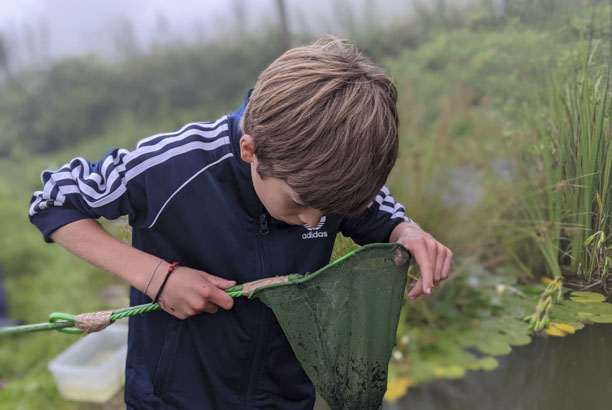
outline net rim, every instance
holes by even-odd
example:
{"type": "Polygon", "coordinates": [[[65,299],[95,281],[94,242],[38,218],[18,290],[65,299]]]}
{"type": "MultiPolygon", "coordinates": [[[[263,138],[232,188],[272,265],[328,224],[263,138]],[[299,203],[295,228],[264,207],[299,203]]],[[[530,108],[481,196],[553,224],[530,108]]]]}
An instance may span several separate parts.
{"type": "Polygon", "coordinates": [[[288,274],[289,280],[281,283],[275,283],[259,287],[251,292],[248,298],[251,299],[258,296],[256,295],[264,290],[303,283],[307,282],[312,279],[327,271],[346,260],[351,258],[360,253],[372,249],[381,249],[388,248],[397,250],[409,261],[411,257],[410,252],[401,244],[391,242],[393,243],[373,243],[362,246],[350,252],[312,273],[300,274],[288,274]]]}

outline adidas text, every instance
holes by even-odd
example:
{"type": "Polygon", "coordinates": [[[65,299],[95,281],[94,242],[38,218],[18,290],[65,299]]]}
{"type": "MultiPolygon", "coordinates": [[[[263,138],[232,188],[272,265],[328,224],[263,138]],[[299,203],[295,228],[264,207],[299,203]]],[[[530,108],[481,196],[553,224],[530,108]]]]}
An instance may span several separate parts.
{"type": "Polygon", "coordinates": [[[309,231],[308,233],[304,233],[302,236],[303,239],[322,238],[324,238],[328,236],[328,233],[324,231],[323,232],[315,231],[309,231]]]}

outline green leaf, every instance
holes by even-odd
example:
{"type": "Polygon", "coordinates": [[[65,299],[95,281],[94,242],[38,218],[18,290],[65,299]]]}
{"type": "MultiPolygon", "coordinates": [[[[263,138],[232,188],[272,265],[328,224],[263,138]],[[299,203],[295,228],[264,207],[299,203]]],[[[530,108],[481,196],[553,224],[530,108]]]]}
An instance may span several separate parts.
{"type": "Polygon", "coordinates": [[[499,364],[498,360],[493,357],[484,357],[471,364],[467,369],[477,371],[475,370],[491,371],[497,368],[499,364]]]}
{"type": "Polygon", "coordinates": [[[438,365],[434,370],[435,377],[450,379],[455,379],[464,378],[466,371],[466,369],[457,365],[452,365],[446,366],[442,365],[438,365]]]}
{"type": "Polygon", "coordinates": [[[576,302],[583,303],[599,302],[603,302],[607,299],[605,296],[599,293],[593,292],[579,291],[575,291],[570,294],[570,299],[576,302]]]}
{"type": "Polygon", "coordinates": [[[588,247],[598,233],[596,233],[586,238],[583,244],[584,247],[588,247]]]}
{"type": "Polygon", "coordinates": [[[504,355],[510,353],[511,349],[510,345],[505,334],[500,332],[498,328],[485,321],[480,324],[476,328],[463,330],[455,335],[456,340],[459,345],[463,347],[475,347],[485,354],[494,355],[504,355]]]}
{"type": "Polygon", "coordinates": [[[579,319],[584,322],[601,323],[612,323],[612,304],[608,303],[596,302],[584,303],[586,302],[578,302],[570,300],[571,301],[565,301],[558,307],[560,308],[564,307],[567,311],[575,315],[579,319]]]}
{"type": "Polygon", "coordinates": [[[601,323],[603,324],[612,323],[612,314],[601,314],[589,312],[579,312],[578,315],[582,320],[595,323],[601,323]]]}
{"type": "Polygon", "coordinates": [[[577,315],[578,311],[569,306],[564,303],[568,302],[566,301],[561,304],[555,306],[552,310],[550,316],[551,321],[562,323],[572,326],[574,329],[578,330],[584,328],[584,325],[578,317],[577,315]]]}

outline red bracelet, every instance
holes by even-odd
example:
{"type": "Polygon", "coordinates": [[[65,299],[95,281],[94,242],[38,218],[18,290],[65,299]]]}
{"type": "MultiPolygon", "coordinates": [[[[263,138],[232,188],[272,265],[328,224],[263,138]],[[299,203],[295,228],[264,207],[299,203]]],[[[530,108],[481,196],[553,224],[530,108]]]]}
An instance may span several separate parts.
{"type": "Polygon", "coordinates": [[[173,262],[169,267],[163,282],[162,283],[153,302],[153,303],[157,303],[162,292],[166,284],[168,279],[172,272],[176,270],[176,269],[179,264],[179,262],[173,262]]]}

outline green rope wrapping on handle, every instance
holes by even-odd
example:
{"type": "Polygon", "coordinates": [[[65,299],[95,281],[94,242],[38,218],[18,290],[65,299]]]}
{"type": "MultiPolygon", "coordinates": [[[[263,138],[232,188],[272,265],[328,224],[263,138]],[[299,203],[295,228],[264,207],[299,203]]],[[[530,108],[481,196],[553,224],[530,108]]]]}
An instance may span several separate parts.
{"type": "MultiPolygon", "coordinates": [[[[75,315],[64,313],[53,312],[49,317],[49,322],[35,324],[0,328],[0,337],[14,334],[35,332],[49,330],[57,330],[63,333],[70,334],[82,334],[83,332],[75,327],[75,315]]],[[[109,319],[111,323],[119,319],[133,316],[153,311],[159,310],[160,306],[155,303],[151,303],[114,310],[109,319]]],[[[237,285],[224,290],[231,298],[237,298],[243,296],[242,290],[244,285],[237,285]]]]}
{"type": "Polygon", "coordinates": [[[131,307],[119,309],[114,311],[112,315],[110,316],[110,320],[114,322],[115,321],[122,318],[134,316],[140,314],[149,312],[157,310],[160,308],[158,304],[150,303],[149,304],[139,305],[131,307]]]}
{"type": "MultiPolygon", "coordinates": [[[[84,332],[75,326],[75,315],[64,313],[53,312],[49,317],[49,321],[44,323],[0,328],[0,338],[6,336],[14,334],[27,333],[48,330],[57,330],[63,333],[70,334],[83,334],[84,332]]],[[[299,274],[291,274],[286,276],[269,278],[234,286],[224,290],[224,292],[234,299],[243,296],[251,298],[253,290],[259,287],[263,287],[270,286],[267,281],[283,278],[283,281],[291,281],[303,277],[299,274]]],[[[116,320],[149,312],[159,310],[160,306],[156,303],[151,303],[113,310],[108,319],[112,324],[116,320]]],[[[104,313],[102,312],[92,312],[95,313],[104,313]]]]}
{"type": "MultiPolygon", "coordinates": [[[[234,286],[224,290],[226,294],[233,298],[244,297],[252,298],[256,297],[257,292],[263,289],[281,286],[286,282],[300,283],[310,277],[315,277],[319,273],[326,270],[330,267],[339,263],[354,255],[364,249],[375,247],[398,247],[402,249],[407,253],[406,249],[402,246],[395,243],[389,243],[385,244],[371,244],[352,251],[314,273],[308,273],[304,275],[298,274],[291,274],[283,276],[278,276],[266,278],[234,286]]],[[[49,318],[49,322],[27,325],[7,327],[0,328],[0,338],[4,336],[21,333],[26,333],[47,330],[57,330],[64,333],[73,334],[82,334],[83,332],[75,326],[75,315],[63,313],[52,313],[49,318]]],[[[106,324],[103,320],[107,320],[111,323],[119,319],[157,310],[161,307],[155,303],[146,304],[114,310],[107,319],[105,316],[101,322],[103,328],[106,324]]],[[[95,312],[76,316],[83,316],[99,314],[108,314],[109,310],[105,312],[95,312]]],[[[87,331],[96,331],[102,328],[94,328],[87,331]]]]}

